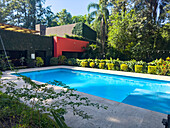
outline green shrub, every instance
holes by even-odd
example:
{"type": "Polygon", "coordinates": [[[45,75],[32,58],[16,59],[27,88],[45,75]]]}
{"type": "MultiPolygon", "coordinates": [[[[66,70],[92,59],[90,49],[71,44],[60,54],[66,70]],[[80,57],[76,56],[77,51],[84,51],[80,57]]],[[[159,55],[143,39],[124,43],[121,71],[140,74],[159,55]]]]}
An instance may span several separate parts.
{"type": "Polygon", "coordinates": [[[9,66],[10,63],[11,67],[12,65],[11,60],[9,60],[10,57],[8,56],[6,57],[5,55],[1,54],[0,55],[0,70],[4,71],[11,68],[9,66]],[[7,60],[8,57],[8,61],[7,60]],[[9,61],[9,64],[8,63],[9,61]]]}
{"type": "Polygon", "coordinates": [[[107,64],[108,70],[113,70],[114,66],[114,64],[113,63],[109,63],[107,64]]]}
{"type": "Polygon", "coordinates": [[[83,67],[87,67],[88,66],[88,62],[81,62],[81,66],[83,67]]]}
{"type": "Polygon", "coordinates": [[[98,59],[96,59],[94,60],[97,67],[99,66],[100,60],[98,59]]]}
{"type": "Polygon", "coordinates": [[[163,61],[163,63],[161,64],[157,64],[157,70],[156,74],[163,75],[170,75],[170,61],[163,61]]]}
{"type": "Polygon", "coordinates": [[[56,57],[52,57],[50,60],[50,65],[54,66],[58,65],[58,58],[56,57]]]}
{"type": "Polygon", "coordinates": [[[36,66],[39,67],[43,66],[44,64],[44,60],[40,57],[36,57],[36,66]]]}
{"type": "Polygon", "coordinates": [[[143,66],[144,65],[135,65],[135,72],[140,73],[142,72],[143,66]]]}
{"type": "Polygon", "coordinates": [[[95,63],[94,62],[90,62],[89,66],[92,68],[96,67],[95,66],[95,63]]]}
{"type": "Polygon", "coordinates": [[[157,66],[148,66],[148,73],[151,74],[156,74],[156,72],[157,66]]]}
{"type": "Polygon", "coordinates": [[[70,58],[67,60],[67,64],[70,65],[77,65],[76,60],[75,58],[70,58]]]}
{"type": "Polygon", "coordinates": [[[58,59],[58,63],[61,64],[66,64],[67,60],[67,58],[63,55],[61,56],[59,56],[58,59]]]}
{"type": "Polygon", "coordinates": [[[100,69],[104,69],[105,67],[105,63],[99,63],[99,67],[100,69]]]}
{"type": "Polygon", "coordinates": [[[121,64],[120,69],[124,71],[126,71],[128,69],[128,65],[126,64],[121,64]]]}
{"type": "Polygon", "coordinates": [[[120,61],[118,60],[113,60],[114,68],[116,70],[120,70],[120,61]]]}

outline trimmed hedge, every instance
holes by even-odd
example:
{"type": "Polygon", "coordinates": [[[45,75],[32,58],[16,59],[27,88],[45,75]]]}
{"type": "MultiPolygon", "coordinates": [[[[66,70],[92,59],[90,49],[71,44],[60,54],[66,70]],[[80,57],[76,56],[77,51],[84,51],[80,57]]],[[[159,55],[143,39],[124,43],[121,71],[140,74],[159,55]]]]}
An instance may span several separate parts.
{"type": "Polygon", "coordinates": [[[113,70],[114,68],[114,64],[113,63],[109,63],[107,64],[108,70],[113,70]]]}
{"type": "Polygon", "coordinates": [[[151,74],[156,74],[156,72],[157,66],[148,66],[148,73],[151,74]]]}
{"type": "Polygon", "coordinates": [[[105,67],[105,63],[99,63],[99,67],[100,69],[104,69],[105,67]]]}
{"type": "Polygon", "coordinates": [[[87,67],[88,66],[88,62],[81,62],[81,66],[83,67],[87,67]]]}
{"type": "Polygon", "coordinates": [[[95,63],[94,62],[90,62],[89,66],[92,68],[96,67],[95,66],[95,63]]]}
{"type": "Polygon", "coordinates": [[[143,68],[143,65],[135,65],[135,72],[137,73],[141,73],[143,68]]]}
{"type": "Polygon", "coordinates": [[[50,60],[50,65],[54,66],[58,65],[58,58],[56,57],[52,57],[50,60]]]}
{"type": "Polygon", "coordinates": [[[129,66],[125,64],[121,64],[121,65],[120,69],[124,71],[127,71],[128,67],[129,66]]]}

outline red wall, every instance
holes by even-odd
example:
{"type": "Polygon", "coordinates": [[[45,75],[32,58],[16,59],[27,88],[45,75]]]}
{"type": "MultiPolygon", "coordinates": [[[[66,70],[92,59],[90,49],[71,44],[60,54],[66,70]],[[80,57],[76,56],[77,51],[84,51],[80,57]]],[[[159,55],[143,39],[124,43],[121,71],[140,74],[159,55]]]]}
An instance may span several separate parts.
{"type": "Polygon", "coordinates": [[[61,56],[63,51],[68,52],[84,52],[84,49],[81,48],[86,47],[89,42],[85,41],[76,40],[67,38],[59,37],[54,37],[54,57],[56,57],[61,56]]]}

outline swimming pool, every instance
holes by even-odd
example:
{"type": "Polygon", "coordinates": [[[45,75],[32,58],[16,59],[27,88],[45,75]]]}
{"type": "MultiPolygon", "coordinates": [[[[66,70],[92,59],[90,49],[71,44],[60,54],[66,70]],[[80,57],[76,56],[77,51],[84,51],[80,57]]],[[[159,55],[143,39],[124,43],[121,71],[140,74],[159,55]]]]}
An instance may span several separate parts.
{"type": "Polygon", "coordinates": [[[43,70],[39,71],[21,73],[21,75],[23,75],[29,77],[33,80],[39,81],[42,82],[46,82],[56,80],[61,81],[72,88],[74,88],[81,92],[87,93],[93,95],[112,100],[140,107],[159,112],[167,114],[170,114],[170,82],[166,81],[153,80],[149,79],[140,78],[123,76],[117,75],[100,73],[84,71],[58,68],[58,69],[43,70]]]}

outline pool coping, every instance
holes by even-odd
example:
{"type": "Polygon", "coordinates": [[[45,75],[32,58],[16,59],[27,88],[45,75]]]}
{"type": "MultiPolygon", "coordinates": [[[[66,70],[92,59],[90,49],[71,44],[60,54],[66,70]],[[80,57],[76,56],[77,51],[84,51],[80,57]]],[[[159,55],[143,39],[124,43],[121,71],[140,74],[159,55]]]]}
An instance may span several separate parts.
{"type": "MultiPolygon", "coordinates": [[[[76,70],[87,71],[89,72],[102,73],[117,75],[124,76],[139,78],[150,79],[155,80],[159,80],[163,81],[170,82],[170,76],[165,76],[150,74],[139,73],[131,72],[125,72],[121,71],[109,70],[102,69],[92,68],[81,67],[69,66],[51,66],[49,67],[44,67],[36,68],[24,69],[20,69],[18,73],[27,72],[35,71],[44,70],[54,69],[61,68],[76,70]]],[[[14,73],[16,72],[10,72],[12,71],[8,72],[8,74],[14,73]]]]}

